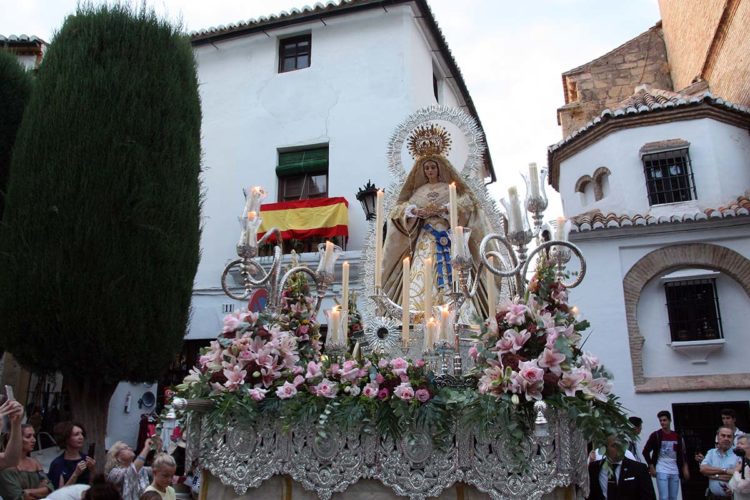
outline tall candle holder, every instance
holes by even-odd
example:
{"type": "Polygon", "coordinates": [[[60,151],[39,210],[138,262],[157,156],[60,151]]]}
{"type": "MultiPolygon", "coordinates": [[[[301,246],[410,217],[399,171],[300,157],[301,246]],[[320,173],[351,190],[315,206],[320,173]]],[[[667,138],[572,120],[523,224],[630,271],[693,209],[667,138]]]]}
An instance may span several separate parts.
{"type": "Polygon", "coordinates": [[[333,271],[336,261],[342,252],[341,248],[329,241],[318,245],[319,263],[316,272],[305,266],[295,265],[285,273],[281,273],[283,258],[282,248],[283,242],[281,231],[275,227],[267,230],[261,238],[257,240],[257,232],[262,222],[260,209],[262,200],[267,196],[261,187],[252,187],[248,194],[243,215],[240,219],[242,230],[241,237],[235,249],[239,258],[230,262],[224,269],[221,276],[221,286],[225,294],[235,300],[247,300],[254,290],[263,288],[269,290],[269,301],[266,307],[275,314],[281,306],[283,290],[291,277],[298,273],[306,273],[316,286],[317,296],[313,314],[318,315],[323,298],[334,279],[333,271]],[[258,261],[258,248],[269,241],[275,241],[271,263],[264,266],[258,261]],[[242,291],[238,293],[229,285],[229,277],[237,271],[242,281],[242,291]]]}

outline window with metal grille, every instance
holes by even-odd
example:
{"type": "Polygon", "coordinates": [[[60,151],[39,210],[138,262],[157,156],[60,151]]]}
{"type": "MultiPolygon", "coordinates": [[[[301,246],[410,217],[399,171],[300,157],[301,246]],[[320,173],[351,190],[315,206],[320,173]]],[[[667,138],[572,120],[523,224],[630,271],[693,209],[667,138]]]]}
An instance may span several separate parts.
{"type": "Polygon", "coordinates": [[[687,201],[697,198],[688,149],[681,149],[644,154],[642,156],[650,205],[654,205],[687,201]]]}
{"type": "Polygon", "coordinates": [[[311,34],[289,38],[281,39],[279,43],[279,73],[292,71],[309,67],[311,63],[311,34]]]}
{"type": "Polygon", "coordinates": [[[664,283],[665,289],[671,337],[672,341],[687,341],[710,340],[723,338],[718,298],[714,279],[694,279],[692,280],[675,281],[664,283]]]}

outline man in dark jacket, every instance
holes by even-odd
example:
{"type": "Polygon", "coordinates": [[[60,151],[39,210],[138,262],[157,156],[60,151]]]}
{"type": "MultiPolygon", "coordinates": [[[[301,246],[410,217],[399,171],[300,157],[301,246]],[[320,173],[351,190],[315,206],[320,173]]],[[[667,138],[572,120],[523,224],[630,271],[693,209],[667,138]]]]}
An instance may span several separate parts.
{"type": "Polygon", "coordinates": [[[604,459],[592,462],[589,467],[590,494],[588,500],[656,500],[651,479],[645,465],[630,459],[624,458],[624,446],[613,436],[609,436],[607,444],[607,449],[604,459]]]}

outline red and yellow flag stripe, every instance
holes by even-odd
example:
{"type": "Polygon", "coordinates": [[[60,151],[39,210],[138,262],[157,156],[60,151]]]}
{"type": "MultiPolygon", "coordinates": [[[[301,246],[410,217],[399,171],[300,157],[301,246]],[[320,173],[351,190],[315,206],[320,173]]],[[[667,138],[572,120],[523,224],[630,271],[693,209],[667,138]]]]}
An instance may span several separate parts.
{"type": "Polygon", "coordinates": [[[260,216],[262,221],[258,234],[259,239],[269,229],[275,227],[280,230],[284,239],[296,239],[300,240],[315,237],[329,238],[337,236],[348,237],[348,201],[343,197],[333,197],[284,202],[262,204],[260,216]]]}

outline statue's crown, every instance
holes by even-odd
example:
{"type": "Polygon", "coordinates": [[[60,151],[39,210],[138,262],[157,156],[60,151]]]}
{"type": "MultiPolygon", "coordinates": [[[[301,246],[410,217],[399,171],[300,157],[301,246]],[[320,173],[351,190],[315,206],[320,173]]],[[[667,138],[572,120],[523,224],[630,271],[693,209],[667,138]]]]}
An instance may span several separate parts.
{"type": "Polygon", "coordinates": [[[425,124],[414,129],[409,138],[408,143],[408,148],[412,157],[417,158],[432,155],[440,155],[445,156],[451,148],[451,138],[448,132],[442,127],[438,125],[432,124],[427,125],[425,124]]]}

